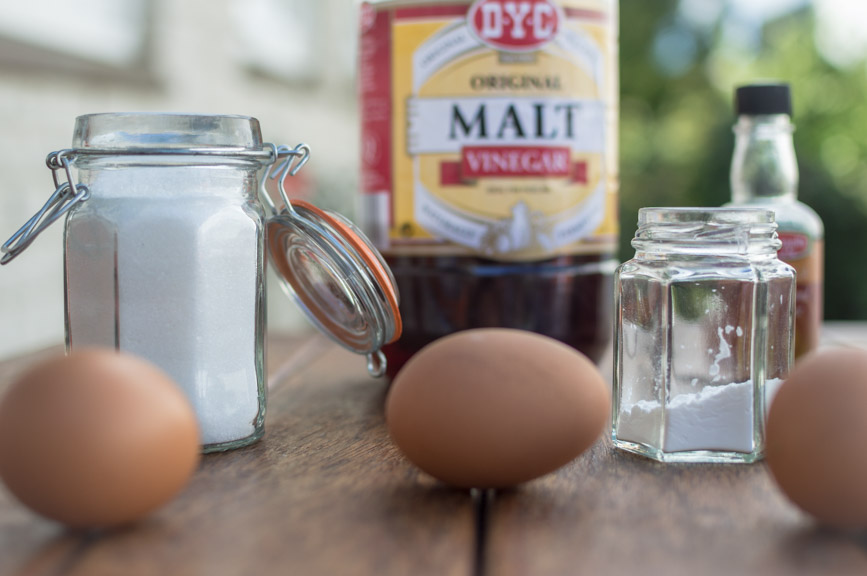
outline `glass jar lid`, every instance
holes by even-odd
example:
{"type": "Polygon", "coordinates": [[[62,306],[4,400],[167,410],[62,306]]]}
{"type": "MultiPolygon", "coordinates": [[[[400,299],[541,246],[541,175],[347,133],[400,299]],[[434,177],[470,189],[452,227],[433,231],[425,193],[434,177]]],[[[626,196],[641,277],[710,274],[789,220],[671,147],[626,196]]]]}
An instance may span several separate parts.
{"type": "Polygon", "coordinates": [[[369,239],[346,218],[334,212],[321,209],[305,201],[289,199],[283,186],[284,176],[296,173],[306,160],[309,150],[300,146],[291,153],[302,154],[293,167],[291,157],[274,172],[280,183],[279,187],[284,206],[277,210],[264,187],[270,173],[270,167],[262,179],[262,195],[272,209],[273,215],[268,220],[266,234],[269,256],[284,289],[318,328],[337,343],[354,352],[367,355],[369,372],[376,377],[385,373],[386,363],[381,347],[396,340],[401,336],[402,324],[399,309],[399,294],[391,271],[369,239]]]}

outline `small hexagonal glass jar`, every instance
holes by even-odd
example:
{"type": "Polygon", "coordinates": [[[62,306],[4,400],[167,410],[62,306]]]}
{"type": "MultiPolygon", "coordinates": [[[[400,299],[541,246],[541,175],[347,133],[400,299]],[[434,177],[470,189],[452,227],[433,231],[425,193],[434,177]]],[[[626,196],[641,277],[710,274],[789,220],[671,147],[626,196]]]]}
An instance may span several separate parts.
{"type": "Polygon", "coordinates": [[[645,208],[639,212],[638,229],[634,239],[635,257],[620,266],[615,276],[616,318],[612,437],[615,447],[666,462],[752,462],[762,458],[766,408],[793,363],[794,270],[776,257],[779,245],[773,211],[759,209],[645,208]]]}

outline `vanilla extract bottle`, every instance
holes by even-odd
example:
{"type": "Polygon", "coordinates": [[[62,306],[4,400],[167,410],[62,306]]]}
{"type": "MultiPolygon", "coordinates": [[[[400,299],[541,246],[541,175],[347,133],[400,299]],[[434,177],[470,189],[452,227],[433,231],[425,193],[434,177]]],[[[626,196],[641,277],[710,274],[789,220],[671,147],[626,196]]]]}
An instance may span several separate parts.
{"type": "Polygon", "coordinates": [[[819,342],[822,318],[824,242],[824,228],[821,220],[814,210],[797,199],[799,175],[793,140],[792,108],[790,86],[782,83],[744,85],[735,90],[735,107],[738,118],[734,127],[735,145],[730,174],[732,205],[770,208],[774,211],[782,246],[778,256],[797,270],[796,292],[795,356],[799,357],[816,348],[819,342]]]}

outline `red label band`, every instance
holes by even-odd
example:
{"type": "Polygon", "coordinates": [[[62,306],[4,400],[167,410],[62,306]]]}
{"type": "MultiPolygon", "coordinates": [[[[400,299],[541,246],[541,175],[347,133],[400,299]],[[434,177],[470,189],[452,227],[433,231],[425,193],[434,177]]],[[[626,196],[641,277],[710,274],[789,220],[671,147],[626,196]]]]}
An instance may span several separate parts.
{"type": "Polygon", "coordinates": [[[548,176],[563,177],[570,175],[570,149],[565,147],[463,147],[461,166],[464,178],[525,176],[540,177],[548,176]]]}
{"type": "Polygon", "coordinates": [[[808,254],[809,246],[809,240],[807,236],[803,234],[783,232],[778,234],[779,238],[782,242],[782,246],[778,253],[779,258],[785,261],[795,260],[803,257],[808,254]]]}
{"type": "Polygon", "coordinates": [[[551,177],[568,178],[573,182],[586,184],[588,179],[586,162],[572,162],[570,158],[570,149],[566,147],[462,147],[460,162],[442,162],[440,166],[441,185],[458,185],[481,178],[514,177],[551,177]]]}

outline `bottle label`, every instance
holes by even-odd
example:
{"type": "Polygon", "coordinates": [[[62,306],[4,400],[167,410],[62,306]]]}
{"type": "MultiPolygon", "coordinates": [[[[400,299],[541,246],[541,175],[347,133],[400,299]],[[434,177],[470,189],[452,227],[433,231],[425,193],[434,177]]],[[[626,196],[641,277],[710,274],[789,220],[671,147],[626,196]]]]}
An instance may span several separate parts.
{"type": "Polygon", "coordinates": [[[783,244],[778,253],[779,258],[785,262],[789,262],[802,259],[809,256],[810,248],[810,243],[809,239],[805,234],[786,232],[779,232],[778,236],[783,244]]]}
{"type": "Polygon", "coordinates": [[[362,126],[362,184],[366,226],[376,244],[386,252],[406,254],[474,254],[502,260],[535,260],[562,254],[613,252],[617,237],[616,50],[617,15],[610,0],[561,1],[547,0],[477,0],[473,2],[389,2],[386,6],[366,4],[362,7],[360,87],[362,126]]]}
{"type": "Polygon", "coordinates": [[[822,240],[811,240],[807,235],[793,232],[780,232],[778,235],[783,244],[778,254],[779,258],[794,267],[797,273],[796,282],[795,353],[796,358],[818,347],[823,316],[823,257],[824,253],[822,240]]]}

